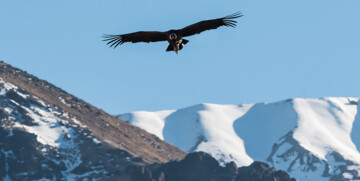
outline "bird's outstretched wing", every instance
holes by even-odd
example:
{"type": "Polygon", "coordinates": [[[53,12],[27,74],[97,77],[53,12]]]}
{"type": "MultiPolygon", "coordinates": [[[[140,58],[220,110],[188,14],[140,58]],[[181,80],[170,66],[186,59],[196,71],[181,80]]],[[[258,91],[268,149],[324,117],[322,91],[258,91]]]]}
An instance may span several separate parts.
{"type": "Polygon", "coordinates": [[[202,32],[208,30],[215,29],[221,26],[225,26],[236,27],[236,25],[237,21],[233,20],[242,16],[243,16],[240,11],[236,13],[232,14],[225,17],[216,19],[200,21],[200,22],[190,25],[182,29],[179,30],[181,31],[183,37],[201,33],[202,32]]]}
{"type": "Polygon", "coordinates": [[[134,43],[143,42],[150,43],[148,42],[166,41],[167,39],[167,34],[163,32],[153,31],[140,31],[138,32],[120,35],[103,35],[104,40],[102,41],[109,41],[107,42],[108,46],[110,43],[110,47],[114,47],[114,48],[126,42],[130,42],[134,43]]]}

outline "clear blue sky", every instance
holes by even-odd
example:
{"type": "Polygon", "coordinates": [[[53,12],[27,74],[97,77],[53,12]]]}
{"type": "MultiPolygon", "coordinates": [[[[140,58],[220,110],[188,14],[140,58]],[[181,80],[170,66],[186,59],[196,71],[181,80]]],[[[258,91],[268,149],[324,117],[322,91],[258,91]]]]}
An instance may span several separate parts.
{"type": "Polygon", "coordinates": [[[296,97],[351,96],[360,98],[360,0],[355,0],[276,0],[272,1],[264,0],[251,1],[237,0],[222,1],[214,0],[165,0],[103,0],[66,0],[56,1],[44,0],[30,1],[26,0],[18,1],[2,0],[0,4],[0,59],[48,81],[90,103],[112,114],[141,110],[149,111],[180,108],[204,102],[223,104],[233,104],[263,102],[269,102],[296,97]],[[190,41],[179,54],[165,52],[167,42],[148,44],[124,44],[112,50],[101,40],[101,34],[120,34],[143,30],[157,30],[162,31],[183,27],[201,20],[222,17],[238,11],[243,12],[244,17],[240,18],[236,29],[224,27],[187,38],[190,41]]]}

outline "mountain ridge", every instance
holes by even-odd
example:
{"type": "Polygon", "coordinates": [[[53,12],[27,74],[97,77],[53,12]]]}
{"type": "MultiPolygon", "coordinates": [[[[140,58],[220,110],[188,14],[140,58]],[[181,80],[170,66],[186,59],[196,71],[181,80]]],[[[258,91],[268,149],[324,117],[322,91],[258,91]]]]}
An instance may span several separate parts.
{"type": "Polygon", "coordinates": [[[342,97],[325,97],[323,98],[296,98],[270,103],[243,104],[237,105],[220,105],[206,103],[175,110],[152,112],[143,111],[121,114],[117,116],[135,125],[147,130],[146,126],[152,123],[160,123],[164,126],[149,130],[160,137],[186,151],[201,151],[208,152],[220,162],[224,164],[232,160],[239,165],[249,165],[253,160],[264,161],[278,169],[286,170],[297,179],[305,180],[310,177],[316,180],[342,179],[346,180],[359,179],[360,175],[360,154],[358,150],[359,145],[358,136],[360,118],[358,102],[360,98],[342,97]],[[190,133],[182,136],[181,132],[190,133]],[[164,114],[158,117],[159,112],[164,114]]]}

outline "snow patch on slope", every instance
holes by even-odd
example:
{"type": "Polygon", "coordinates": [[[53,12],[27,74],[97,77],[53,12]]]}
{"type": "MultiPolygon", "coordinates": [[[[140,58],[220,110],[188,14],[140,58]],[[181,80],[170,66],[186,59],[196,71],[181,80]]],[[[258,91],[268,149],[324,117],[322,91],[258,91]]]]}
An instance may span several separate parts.
{"type": "Polygon", "coordinates": [[[204,137],[205,137],[207,141],[201,142],[198,146],[194,151],[204,151],[209,153],[222,163],[227,163],[231,161],[235,161],[239,165],[250,165],[253,161],[246,153],[243,140],[237,136],[233,128],[234,120],[240,117],[250,109],[252,105],[224,105],[208,104],[204,104],[205,109],[199,112],[200,121],[203,128],[204,137]]]}
{"type": "MultiPolygon", "coordinates": [[[[0,106],[6,113],[5,117],[0,120],[2,124],[1,126],[9,131],[8,137],[14,136],[13,129],[23,130],[25,132],[33,134],[36,136],[36,140],[40,143],[40,146],[36,148],[44,154],[49,156],[49,158],[56,164],[64,166],[63,175],[67,175],[76,167],[82,163],[80,151],[77,149],[78,145],[75,141],[77,137],[74,130],[68,122],[68,121],[59,117],[66,117],[66,113],[57,111],[57,108],[47,105],[37,97],[28,94],[20,90],[12,84],[6,82],[0,78],[0,106]],[[64,155],[69,155],[65,158],[61,157],[64,155]]],[[[45,162],[47,160],[40,160],[45,162]]],[[[48,165],[44,164],[42,165],[46,166],[48,165]]]]}
{"type": "Polygon", "coordinates": [[[68,141],[62,141],[65,137],[65,135],[71,135],[71,137],[75,137],[71,134],[71,129],[65,127],[60,125],[60,119],[53,114],[52,112],[48,112],[36,107],[31,106],[33,107],[27,108],[22,106],[22,108],[26,110],[29,117],[31,117],[36,125],[32,126],[24,125],[18,122],[15,123],[15,127],[24,129],[28,132],[37,135],[37,140],[41,143],[45,145],[49,145],[55,147],[59,147],[60,145],[63,147],[69,143],[68,141]]]}
{"type": "Polygon", "coordinates": [[[0,89],[0,95],[4,95],[7,91],[14,89],[18,89],[17,88],[15,85],[7,83],[3,80],[4,79],[0,77],[0,86],[1,84],[0,89]]]}
{"type": "Polygon", "coordinates": [[[118,116],[118,119],[119,118],[130,123],[147,131],[155,135],[161,139],[164,140],[163,131],[163,129],[165,125],[165,118],[174,112],[176,111],[174,110],[164,110],[166,111],[150,112],[144,111],[140,111],[134,112],[130,114],[123,114],[118,116]]]}
{"type": "Polygon", "coordinates": [[[295,127],[296,123],[297,115],[293,108],[292,100],[288,100],[283,102],[269,103],[260,103],[256,104],[245,114],[234,122],[234,128],[238,136],[244,140],[246,149],[251,158],[255,160],[266,160],[272,148],[273,144],[295,127]]]}
{"type": "Polygon", "coordinates": [[[294,133],[294,138],[299,142],[301,146],[308,150],[319,158],[326,160],[326,156],[334,151],[340,153],[345,159],[352,160],[360,164],[360,154],[355,145],[352,141],[350,135],[357,111],[357,106],[350,104],[347,98],[326,98],[322,99],[295,99],[294,106],[299,116],[298,125],[294,133]]]}
{"type": "MultiPolygon", "coordinates": [[[[35,134],[37,137],[37,141],[44,145],[48,145],[54,147],[75,147],[72,144],[71,138],[75,138],[77,136],[72,135],[74,131],[70,128],[66,127],[65,124],[69,122],[58,117],[60,116],[67,117],[68,114],[59,112],[50,107],[47,107],[43,101],[36,97],[33,99],[40,105],[30,104],[25,106],[15,100],[11,99],[10,98],[10,102],[15,105],[9,105],[3,109],[8,114],[13,116],[10,118],[15,120],[14,123],[13,128],[18,128],[26,130],[27,132],[35,134]],[[26,113],[26,115],[31,123],[25,123],[20,119],[16,118],[18,114],[19,110],[20,110],[26,113]],[[39,105],[44,106],[44,107],[39,107],[39,105]]],[[[25,100],[30,96],[17,89],[18,87],[10,83],[6,82],[0,77],[0,97],[4,96],[11,91],[25,100]]],[[[75,124],[82,125],[74,118],[72,118],[75,124]]]]}
{"type": "Polygon", "coordinates": [[[350,103],[350,104],[358,106],[357,107],[357,116],[356,114],[355,119],[352,127],[351,138],[352,139],[354,143],[357,148],[357,150],[360,150],[360,106],[357,104],[359,104],[359,100],[355,100],[354,102],[353,99],[350,103]]]}

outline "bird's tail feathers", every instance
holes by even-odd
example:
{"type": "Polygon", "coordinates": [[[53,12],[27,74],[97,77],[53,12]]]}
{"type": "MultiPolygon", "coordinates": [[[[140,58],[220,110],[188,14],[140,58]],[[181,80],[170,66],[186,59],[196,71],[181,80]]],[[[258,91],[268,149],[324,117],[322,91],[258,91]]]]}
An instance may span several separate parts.
{"type": "Polygon", "coordinates": [[[169,44],[169,45],[166,50],[167,52],[170,51],[174,51],[174,50],[173,46],[169,44]]]}

